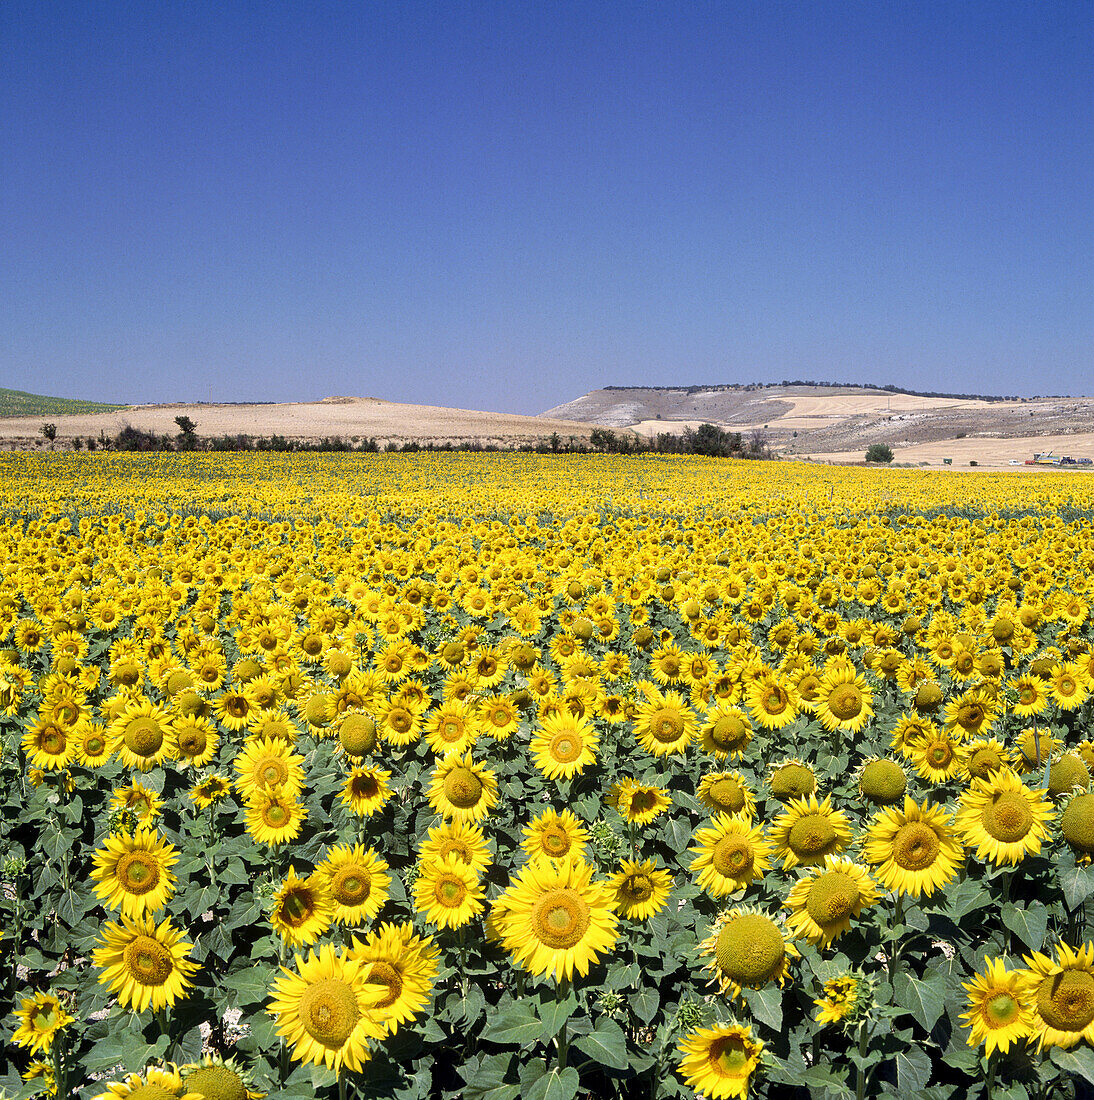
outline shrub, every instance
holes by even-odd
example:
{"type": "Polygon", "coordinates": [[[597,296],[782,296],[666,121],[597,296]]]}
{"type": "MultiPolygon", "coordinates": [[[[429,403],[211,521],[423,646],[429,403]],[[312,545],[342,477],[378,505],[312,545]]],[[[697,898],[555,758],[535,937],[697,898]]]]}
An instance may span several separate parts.
{"type": "Polygon", "coordinates": [[[872,444],[866,452],[865,457],[866,462],[879,463],[892,463],[894,456],[892,449],[886,444],[872,444]]]}

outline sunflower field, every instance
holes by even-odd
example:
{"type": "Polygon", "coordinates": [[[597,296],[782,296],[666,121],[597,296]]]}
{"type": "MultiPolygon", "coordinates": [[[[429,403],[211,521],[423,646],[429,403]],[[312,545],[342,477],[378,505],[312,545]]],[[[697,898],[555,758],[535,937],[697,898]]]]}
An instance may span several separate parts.
{"type": "Polygon", "coordinates": [[[579,1097],[1080,1097],[1094,1094],[1094,530],[1088,480],[1080,474],[932,474],[651,456],[39,454],[0,456],[0,887],[4,1041],[0,1096],[121,1100],[374,1097],[563,1100],[579,1097]]]}

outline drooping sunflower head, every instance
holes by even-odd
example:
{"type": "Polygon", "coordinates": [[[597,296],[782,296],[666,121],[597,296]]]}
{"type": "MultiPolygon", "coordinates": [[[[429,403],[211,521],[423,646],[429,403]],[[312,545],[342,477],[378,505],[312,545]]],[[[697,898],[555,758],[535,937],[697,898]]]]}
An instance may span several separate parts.
{"type": "Polygon", "coordinates": [[[701,779],[696,795],[699,802],[714,812],[739,815],[748,818],[755,817],[755,796],[740,774],[732,772],[717,772],[707,774],[701,779]]]}
{"type": "Polygon", "coordinates": [[[867,1015],[873,1006],[873,981],[858,971],[850,971],[824,981],[822,988],[822,996],[813,1001],[818,1011],[815,1018],[819,1026],[837,1022],[847,1029],[867,1015]]]}
{"type": "Polygon", "coordinates": [[[736,707],[723,703],[708,711],[707,720],[700,732],[703,751],[714,754],[718,759],[739,759],[743,754],[753,735],[752,725],[745,713],[736,707]]]}
{"type": "Polygon", "coordinates": [[[339,718],[337,724],[337,736],[343,750],[347,755],[356,759],[361,759],[375,751],[379,740],[379,731],[375,720],[363,709],[358,708],[345,711],[339,718]]]}
{"type": "Polygon", "coordinates": [[[851,917],[858,918],[862,909],[877,902],[878,892],[868,871],[851,860],[829,857],[823,865],[815,866],[793,886],[784,905],[791,911],[787,921],[790,931],[814,944],[827,945],[850,928],[851,917]]]}
{"type": "Polygon", "coordinates": [[[1084,792],[1075,795],[1068,800],[1060,819],[1061,834],[1081,863],[1090,863],[1094,856],[1094,793],[1084,792]]]}
{"type": "Polygon", "coordinates": [[[817,790],[817,783],[815,774],[809,765],[798,759],[791,759],[773,765],[769,774],[768,782],[774,797],[782,801],[809,796],[817,790]]]}
{"type": "Polygon", "coordinates": [[[858,789],[863,798],[875,805],[886,806],[894,804],[903,799],[907,786],[907,778],[903,769],[898,763],[889,759],[873,757],[864,762],[857,773],[858,789]]]}
{"type": "Polygon", "coordinates": [[[762,988],[773,983],[784,984],[787,975],[789,958],[798,953],[788,941],[780,924],[774,919],[760,911],[749,907],[736,907],[720,913],[708,937],[698,947],[709,959],[708,967],[721,992],[729,994],[731,998],[739,997],[743,988],[762,988]]]}

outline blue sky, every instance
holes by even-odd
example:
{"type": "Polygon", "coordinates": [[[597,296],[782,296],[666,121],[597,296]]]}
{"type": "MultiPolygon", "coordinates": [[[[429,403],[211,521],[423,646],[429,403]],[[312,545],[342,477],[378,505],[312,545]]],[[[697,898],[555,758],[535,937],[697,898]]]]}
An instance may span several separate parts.
{"type": "Polygon", "coordinates": [[[1094,5],[1081,3],[604,2],[156,2],[3,0],[0,20],[0,386],[115,401],[317,399],[334,393],[534,414],[601,385],[726,383],[804,378],[893,383],[907,388],[1030,394],[1094,392],[1094,5]]]}

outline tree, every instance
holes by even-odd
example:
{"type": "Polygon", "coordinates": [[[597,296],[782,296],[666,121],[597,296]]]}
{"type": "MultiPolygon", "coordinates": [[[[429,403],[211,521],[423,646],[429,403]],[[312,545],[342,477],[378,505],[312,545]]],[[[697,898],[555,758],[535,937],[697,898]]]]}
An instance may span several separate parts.
{"type": "Polygon", "coordinates": [[[892,450],[887,444],[879,443],[870,446],[866,452],[865,457],[866,462],[883,463],[889,463],[893,461],[894,455],[892,450]]]}
{"type": "Polygon", "coordinates": [[[179,428],[178,443],[180,449],[185,450],[193,450],[197,442],[196,431],[197,424],[185,415],[179,415],[174,418],[176,423],[179,428]]]}
{"type": "Polygon", "coordinates": [[[40,429],[41,434],[51,443],[55,440],[57,433],[57,428],[55,424],[51,422],[47,422],[42,425],[40,429]]]}

